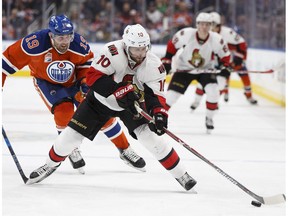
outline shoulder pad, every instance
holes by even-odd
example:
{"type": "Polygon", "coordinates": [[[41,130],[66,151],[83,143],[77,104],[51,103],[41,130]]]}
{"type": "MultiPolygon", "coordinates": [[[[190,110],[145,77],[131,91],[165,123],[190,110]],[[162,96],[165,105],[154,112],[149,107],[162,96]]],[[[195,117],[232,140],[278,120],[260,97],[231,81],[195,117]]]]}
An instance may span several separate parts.
{"type": "Polygon", "coordinates": [[[22,39],[21,45],[23,50],[29,55],[38,55],[44,52],[50,48],[51,48],[51,44],[49,34],[48,36],[49,29],[44,29],[46,30],[41,30],[34,33],[28,35],[22,39]]]}
{"type": "Polygon", "coordinates": [[[90,51],[90,47],[88,43],[84,37],[77,33],[74,33],[74,38],[70,45],[69,49],[73,51],[81,54],[84,55],[88,54],[90,51]]]}

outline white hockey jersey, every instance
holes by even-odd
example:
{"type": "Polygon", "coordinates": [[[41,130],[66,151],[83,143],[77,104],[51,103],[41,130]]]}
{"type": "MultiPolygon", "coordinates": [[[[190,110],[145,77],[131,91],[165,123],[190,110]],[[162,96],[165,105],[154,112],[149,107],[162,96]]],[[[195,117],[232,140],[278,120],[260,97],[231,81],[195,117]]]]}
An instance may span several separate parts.
{"type": "MultiPolygon", "coordinates": [[[[137,86],[139,90],[144,90],[143,85],[145,84],[153,90],[154,94],[164,99],[164,85],[166,74],[165,69],[160,59],[148,49],[146,57],[141,64],[135,65],[134,61],[129,61],[128,57],[124,51],[124,45],[122,40],[117,40],[109,43],[105,45],[103,50],[101,54],[93,61],[91,66],[95,69],[109,76],[113,76],[114,81],[118,83],[122,81],[130,81],[137,86]]],[[[106,98],[102,96],[96,92],[94,92],[94,96],[102,103],[109,108],[116,111],[124,110],[117,103],[115,96],[113,94],[106,98]]]]}
{"type": "Polygon", "coordinates": [[[231,54],[239,57],[243,59],[246,59],[247,45],[245,40],[242,36],[237,33],[231,28],[225,26],[221,26],[219,34],[220,34],[227,43],[231,54]]]}
{"type": "Polygon", "coordinates": [[[178,72],[182,71],[188,72],[192,74],[196,74],[200,72],[204,69],[214,69],[215,65],[214,57],[216,53],[225,66],[229,66],[230,57],[230,53],[227,44],[219,34],[213,32],[209,32],[209,37],[203,42],[205,43],[200,43],[197,37],[197,29],[188,27],[190,28],[185,28],[179,31],[173,36],[172,41],[173,44],[177,50],[177,54],[173,58],[172,64],[173,68],[172,70],[178,72]]]}

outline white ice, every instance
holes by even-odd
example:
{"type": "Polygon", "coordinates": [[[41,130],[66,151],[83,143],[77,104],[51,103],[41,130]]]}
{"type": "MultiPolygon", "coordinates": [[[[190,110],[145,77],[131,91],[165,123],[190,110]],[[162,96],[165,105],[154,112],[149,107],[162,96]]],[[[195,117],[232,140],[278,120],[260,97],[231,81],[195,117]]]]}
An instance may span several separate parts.
{"type": "MultiPolygon", "coordinates": [[[[186,192],[170,174],[165,170],[160,165],[141,144],[129,137],[130,142],[133,147],[147,162],[146,173],[139,172],[127,166],[120,160],[118,151],[101,132],[93,142],[86,140],[81,147],[83,156],[87,164],[85,168],[87,174],[81,175],[71,168],[69,161],[65,161],[53,175],[38,184],[27,186],[23,182],[5,143],[2,138],[2,198],[3,216],[49,216],[53,215],[70,216],[83,215],[116,216],[174,216],[178,215],[186,216],[285,216],[285,204],[271,205],[264,205],[260,208],[255,207],[250,204],[253,199],[207,164],[167,136],[167,142],[171,142],[179,154],[188,171],[198,182],[195,188],[197,194],[186,192]]],[[[206,134],[204,123],[205,113],[205,104],[203,99],[201,106],[193,114],[189,107],[193,99],[194,86],[191,86],[186,93],[170,111],[169,129],[197,151],[249,189],[260,196],[269,196],[285,193],[285,109],[258,97],[259,105],[255,106],[248,104],[241,89],[231,89],[230,101],[226,104],[221,97],[220,109],[215,119],[215,129],[211,135],[206,134]]],[[[27,176],[35,169],[44,164],[48,153],[57,135],[52,115],[48,111],[39,96],[34,89],[32,78],[15,78],[7,77],[3,93],[3,124],[11,143],[24,171],[27,176]]]]}

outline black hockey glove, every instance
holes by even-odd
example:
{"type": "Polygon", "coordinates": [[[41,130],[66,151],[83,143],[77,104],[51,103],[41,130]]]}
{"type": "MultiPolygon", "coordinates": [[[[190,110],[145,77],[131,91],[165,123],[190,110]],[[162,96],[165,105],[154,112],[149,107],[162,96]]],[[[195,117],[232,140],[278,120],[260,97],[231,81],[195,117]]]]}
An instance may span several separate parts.
{"type": "Polygon", "coordinates": [[[220,75],[221,75],[227,78],[230,77],[230,72],[231,74],[232,69],[229,67],[222,66],[220,70],[221,70],[220,75]]]}
{"type": "Polygon", "coordinates": [[[164,66],[167,74],[169,74],[171,70],[171,59],[164,57],[162,58],[161,59],[162,63],[164,66]]]}
{"type": "Polygon", "coordinates": [[[116,84],[116,89],[113,94],[115,97],[119,106],[130,112],[135,115],[139,114],[138,113],[134,105],[136,100],[137,101],[139,100],[139,96],[134,92],[134,88],[133,85],[127,82],[121,82],[116,84]]]}
{"type": "Polygon", "coordinates": [[[148,125],[151,131],[155,132],[159,136],[164,134],[165,133],[164,128],[167,128],[168,112],[162,107],[155,107],[152,112],[152,116],[154,120],[154,123],[149,123],[148,125]]]}
{"type": "Polygon", "coordinates": [[[243,62],[243,58],[242,58],[235,56],[234,55],[233,62],[234,66],[242,66],[243,62]]]}

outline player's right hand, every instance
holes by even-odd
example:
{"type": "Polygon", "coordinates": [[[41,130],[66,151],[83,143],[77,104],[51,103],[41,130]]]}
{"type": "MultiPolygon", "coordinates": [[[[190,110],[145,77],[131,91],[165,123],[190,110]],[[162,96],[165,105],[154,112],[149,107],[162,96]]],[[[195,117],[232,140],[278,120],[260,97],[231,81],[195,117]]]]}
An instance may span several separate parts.
{"type": "Polygon", "coordinates": [[[116,89],[113,94],[115,97],[119,106],[127,110],[132,113],[132,114],[137,115],[138,113],[135,107],[135,101],[137,101],[139,100],[139,96],[134,91],[134,87],[131,83],[125,82],[124,82],[117,83],[116,88],[116,89]]]}
{"type": "Polygon", "coordinates": [[[160,59],[162,60],[161,61],[165,68],[167,74],[170,74],[171,68],[171,59],[169,59],[164,57],[160,59]]]}
{"type": "Polygon", "coordinates": [[[151,131],[155,132],[159,136],[164,134],[165,132],[164,128],[167,128],[168,117],[168,113],[167,110],[162,107],[157,107],[152,110],[152,116],[154,120],[154,122],[150,122],[148,125],[151,131]]]}

